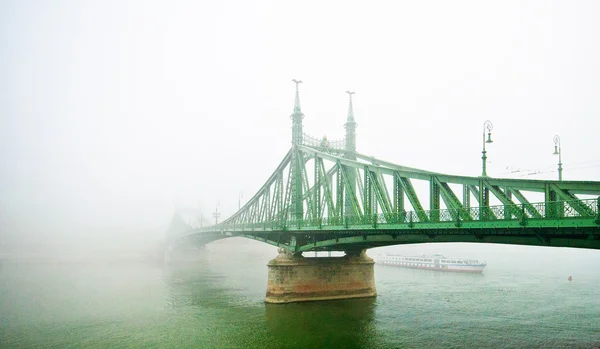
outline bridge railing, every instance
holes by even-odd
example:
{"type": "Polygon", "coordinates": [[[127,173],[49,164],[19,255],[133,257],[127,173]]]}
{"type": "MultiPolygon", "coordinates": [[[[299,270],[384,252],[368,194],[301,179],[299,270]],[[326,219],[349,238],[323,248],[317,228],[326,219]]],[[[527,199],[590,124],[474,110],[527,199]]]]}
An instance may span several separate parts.
{"type": "Polygon", "coordinates": [[[327,226],[337,226],[348,227],[366,225],[373,226],[395,224],[415,224],[449,222],[474,222],[505,221],[516,220],[520,221],[529,220],[555,220],[585,218],[594,218],[599,219],[600,198],[576,200],[507,205],[497,205],[485,207],[477,207],[471,208],[410,211],[388,214],[383,213],[358,216],[328,217],[318,218],[277,220],[266,222],[227,224],[197,229],[200,233],[218,230],[222,231],[227,230],[235,231],[250,230],[280,230],[310,228],[318,229],[327,226]]]}

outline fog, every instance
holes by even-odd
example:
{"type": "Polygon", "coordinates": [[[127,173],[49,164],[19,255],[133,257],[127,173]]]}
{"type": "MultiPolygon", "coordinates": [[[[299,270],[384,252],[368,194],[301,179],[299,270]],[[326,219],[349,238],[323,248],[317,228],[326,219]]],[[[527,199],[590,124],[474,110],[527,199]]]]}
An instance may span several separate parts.
{"type": "Polygon", "coordinates": [[[342,138],[347,108],[346,90],[355,90],[354,111],[358,126],[357,151],[404,165],[447,173],[476,176],[480,174],[482,125],[487,118],[493,122],[493,143],[487,148],[489,176],[540,179],[557,179],[557,157],[553,155],[555,133],[561,138],[565,180],[600,180],[599,128],[600,90],[599,2],[504,1],[500,2],[460,1],[390,2],[304,1],[300,2],[266,1],[16,1],[2,1],[0,8],[0,246],[59,245],[150,246],[162,240],[175,209],[191,207],[202,212],[207,224],[216,206],[225,219],[258,190],[290,147],[294,87],[291,78],[303,79],[300,95],[306,132],[317,137],[342,138]]]}

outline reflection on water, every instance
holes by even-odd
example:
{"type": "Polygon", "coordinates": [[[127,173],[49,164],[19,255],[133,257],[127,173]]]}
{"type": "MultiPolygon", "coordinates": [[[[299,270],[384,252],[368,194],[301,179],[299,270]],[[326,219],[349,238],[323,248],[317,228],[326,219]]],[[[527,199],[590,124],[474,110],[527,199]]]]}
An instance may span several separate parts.
{"type": "MultiPolygon", "coordinates": [[[[463,347],[493,348],[498,347],[592,347],[600,345],[598,330],[600,326],[600,274],[591,266],[600,264],[600,253],[594,251],[559,249],[510,249],[511,254],[486,246],[488,266],[483,274],[462,274],[379,266],[375,270],[378,298],[277,305],[264,303],[268,261],[276,255],[274,249],[243,249],[234,243],[215,244],[193,252],[186,261],[158,268],[154,263],[40,263],[5,260],[0,271],[0,347],[188,347],[211,348],[352,348],[463,347]],[[573,281],[566,280],[572,274],[573,281]]],[[[459,254],[476,258],[482,247],[476,246],[459,254]]]]}
{"type": "Polygon", "coordinates": [[[210,262],[203,265],[184,263],[173,264],[164,268],[165,284],[168,289],[168,305],[183,313],[195,313],[216,323],[221,321],[223,328],[210,330],[210,338],[202,339],[205,346],[209,343],[218,347],[224,343],[242,343],[258,348],[309,348],[325,347],[348,348],[374,348],[374,314],[375,302],[374,298],[325,302],[314,302],[278,305],[263,303],[265,284],[260,285],[261,295],[251,294],[256,279],[250,277],[234,280],[230,279],[222,273],[215,272],[210,262]],[[248,290],[253,298],[249,299],[248,290]]]}
{"type": "Polygon", "coordinates": [[[375,298],[370,298],[360,299],[331,301],[326,303],[318,302],[285,304],[265,304],[265,312],[266,322],[269,333],[282,337],[284,343],[300,348],[376,348],[376,332],[374,322],[375,298]]]}

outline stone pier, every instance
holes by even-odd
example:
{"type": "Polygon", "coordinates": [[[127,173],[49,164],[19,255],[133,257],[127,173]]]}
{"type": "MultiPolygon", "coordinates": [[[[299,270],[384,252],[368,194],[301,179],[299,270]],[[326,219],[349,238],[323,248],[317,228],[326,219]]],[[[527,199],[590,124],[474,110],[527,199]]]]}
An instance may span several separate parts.
{"type": "Polygon", "coordinates": [[[374,279],[374,261],[366,255],[364,250],[357,253],[350,253],[343,257],[316,257],[312,258],[294,255],[281,248],[277,257],[268,263],[268,282],[265,303],[281,303],[371,297],[376,297],[376,291],[374,279]]]}

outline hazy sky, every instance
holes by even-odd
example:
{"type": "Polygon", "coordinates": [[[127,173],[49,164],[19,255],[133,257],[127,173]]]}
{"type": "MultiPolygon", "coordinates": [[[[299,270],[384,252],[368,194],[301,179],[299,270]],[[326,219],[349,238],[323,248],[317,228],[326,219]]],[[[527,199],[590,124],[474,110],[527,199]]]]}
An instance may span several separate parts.
{"type": "Polygon", "coordinates": [[[554,133],[561,136],[565,179],[600,180],[599,123],[600,107],[600,2],[596,1],[210,1],[59,1],[5,0],[0,3],[0,220],[23,236],[84,240],[161,236],[177,205],[201,206],[207,218],[218,202],[224,218],[236,210],[240,191],[247,200],[262,185],[290,147],[294,87],[291,78],[302,79],[301,94],[305,131],[318,137],[341,138],[347,109],[347,88],[357,92],[354,99],[358,151],[397,163],[441,172],[478,176],[481,170],[482,127],[487,118],[495,124],[489,149],[489,176],[556,179],[557,157],[552,155],[554,133]]]}

